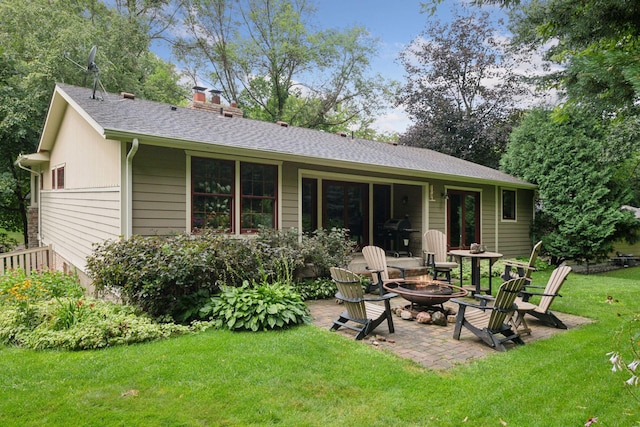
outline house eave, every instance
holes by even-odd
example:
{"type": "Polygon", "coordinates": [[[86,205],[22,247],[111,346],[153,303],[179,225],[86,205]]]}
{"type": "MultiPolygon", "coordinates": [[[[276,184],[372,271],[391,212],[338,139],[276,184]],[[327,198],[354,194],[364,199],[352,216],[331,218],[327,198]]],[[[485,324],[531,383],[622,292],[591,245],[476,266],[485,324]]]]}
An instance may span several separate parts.
{"type": "MultiPolygon", "coordinates": [[[[104,136],[108,139],[112,139],[129,142],[135,138],[139,139],[141,143],[146,144],[178,149],[198,151],[210,151],[214,148],[222,149],[226,154],[260,158],[266,158],[274,160],[298,162],[317,166],[345,168],[365,172],[371,172],[371,165],[362,163],[298,155],[294,154],[245,148],[237,148],[222,144],[216,144],[162,137],[155,135],[146,135],[113,129],[105,129],[104,136]]],[[[505,181],[424,171],[418,171],[414,169],[383,166],[376,166],[376,172],[398,175],[407,175],[425,180],[431,180],[435,179],[462,183],[482,185],[496,185],[506,187],[522,189],[537,189],[536,185],[524,182],[505,181]]]]}
{"type": "Polygon", "coordinates": [[[37,153],[33,153],[24,155],[21,154],[14,163],[16,165],[21,165],[27,167],[31,167],[45,163],[49,162],[50,156],[48,152],[41,152],[37,153]]]}

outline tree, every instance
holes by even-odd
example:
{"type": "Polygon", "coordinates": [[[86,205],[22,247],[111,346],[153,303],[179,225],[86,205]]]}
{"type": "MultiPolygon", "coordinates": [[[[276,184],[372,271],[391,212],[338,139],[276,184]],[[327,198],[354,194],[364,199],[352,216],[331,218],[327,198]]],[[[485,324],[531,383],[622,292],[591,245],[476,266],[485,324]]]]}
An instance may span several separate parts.
{"type": "Polygon", "coordinates": [[[380,76],[369,76],[370,57],[375,53],[376,43],[364,29],[356,27],[341,31],[333,30],[313,31],[310,21],[315,11],[309,0],[245,0],[234,2],[219,0],[189,0],[186,8],[187,12],[183,26],[189,35],[177,41],[175,52],[183,61],[194,64],[193,75],[197,81],[198,68],[210,71],[208,78],[227,100],[236,101],[248,117],[269,121],[286,121],[293,125],[330,131],[345,130],[350,127],[367,128],[368,118],[385,105],[379,101],[390,85],[380,76]]]}
{"type": "MultiPolygon", "coordinates": [[[[27,241],[26,199],[29,187],[29,173],[17,167],[14,162],[20,153],[29,153],[36,150],[54,84],[59,81],[86,86],[93,84],[93,77],[66,58],[73,59],[83,65],[93,44],[99,46],[96,62],[100,68],[100,79],[106,90],[132,92],[150,99],[183,103],[188,92],[177,85],[178,78],[172,66],[164,63],[149,51],[150,37],[146,32],[149,27],[145,15],[120,14],[100,2],[64,0],[39,0],[24,2],[17,0],[4,0],[0,6],[0,77],[0,227],[12,230],[22,230],[27,241]]],[[[158,1],[155,7],[162,7],[166,2],[158,1]]],[[[136,2],[128,2],[133,7],[136,2]]]]}
{"type": "Polygon", "coordinates": [[[532,0],[515,9],[512,19],[515,42],[519,48],[542,49],[544,56],[550,63],[559,65],[558,71],[548,75],[538,84],[558,88],[564,96],[562,100],[566,108],[577,106],[588,108],[607,123],[608,130],[607,143],[609,152],[617,151],[621,153],[617,167],[616,180],[632,191],[633,196],[629,202],[635,206],[640,206],[640,134],[637,127],[640,122],[640,13],[640,3],[633,0],[560,0],[548,1],[532,0]]]}
{"type": "Polygon", "coordinates": [[[415,124],[400,138],[400,143],[428,148],[491,167],[497,168],[517,113],[516,105],[519,96],[524,94],[524,88],[514,70],[516,63],[506,48],[504,40],[496,34],[487,12],[458,17],[449,25],[434,22],[399,55],[406,72],[407,80],[397,99],[398,104],[404,105],[415,124]]]}
{"type": "Polygon", "coordinates": [[[546,60],[562,65],[564,69],[552,75],[552,83],[566,90],[567,100],[572,103],[592,103],[602,110],[623,112],[626,108],[633,114],[637,114],[637,102],[640,97],[640,81],[637,77],[640,73],[640,3],[634,0],[560,0],[550,1],[534,0],[522,5],[512,17],[513,29],[517,36],[514,41],[521,47],[544,48],[546,60]]]}
{"type": "Polygon", "coordinates": [[[630,196],[623,184],[615,179],[617,169],[622,153],[607,143],[610,132],[607,121],[587,108],[565,108],[559,113],[541,109],[534,109],[527,114],[511,136],[507,151],[501,161],[503,170],[538,185],[538,209],[534,229],[535,239],[541,239],[546,252],[551,255],[554,263],[558,264],[567,258],[585,262],[603,258],[612,250],[612,244],[622,236],[633,236],[633,230],[638,228],[638,223],[630,212],[623,211],[619,208],[628,201],[630,196]]]}

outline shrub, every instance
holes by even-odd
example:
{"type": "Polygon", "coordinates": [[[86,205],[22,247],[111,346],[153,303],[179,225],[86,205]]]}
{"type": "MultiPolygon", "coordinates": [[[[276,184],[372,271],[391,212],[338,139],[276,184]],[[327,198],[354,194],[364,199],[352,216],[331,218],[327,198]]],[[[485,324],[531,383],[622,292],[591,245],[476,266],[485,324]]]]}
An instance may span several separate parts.
{"type": "Polygon", "coordinates": [[[218,291],[218,283],[228,279],[228,272],[225,265],[230,256],[242,258],[241,248],[231,251],[224,251],[229,239],[213,234],[200,235],[191,237],[183,234],[165,238],[132,236],[130,239],[110,240],[96,246],[93,254],[87,258],[87,269],[97,289],[102,290],[113,288],[119,289],[124,302],[136,305],[152,316],[159,317],[175,314],[185,298],[204,290],[212,294],[218,291]]]}
{"type": "Polygon", "coordinates": [[[309,300],[314,300],[330,298],[334,297],[337,291],[337,288],[335,284],[331,279],[321,277],[319,278],[303,280],[292,284],[295,291],[300,294],[301,298],[306,301],[309,300]]]}
{"type": "Polygon", "coordinates": [[[240,286],[244,283],[289,283],[306,262],[317,263],[318,270],[327,274],[330,266],[347,264],[353,249],[353,243],[348,241],[343,230],[328,232],[320,230],[313,235],[300,238],[295,229],[283,230],[262,229],[255,237],[239,238],[212,232],[204,232],[192,235],[183,234],[164,237],[145,237],[135,236],[129,239],[111,240],[95,246],[94,253],[87,259],[87,270],[98,290],[117,289],[125,302],[133,304],[156,318],[170,318],[184,323],[199,318],[199,309],[207,302],[209,297],[218,293],[220,285],[240,286]]]}
{"type": "Polygon", "coordinates": [[[303,236],[301,248],[305,263],[313,264],[316,276],[323,277],[329,277],[331,267],[347,267],[352,258],[356,246],[356,242],[348,240],[348,229],[333,229],[329,231],[322,229],[318,229],[311,234],[303,236]]]}
{"type": "Polygon", "coordinates": [[[14,238],[9,236],[6,232],[2,231],[0,231],[0,253],[4,253],[9,252],[15,249],[15,248],[18,244],[18,241],[14,238]]]}
{"type": "Polygon", "coordinates": [[[259,285],[246,282],[240,287],[223,287],[222,292],[211,299],[211,304],[202,309],[202,315],[210,316],[214,326],[231,330],[247,330],[254,331],[276,329],[280,329],[299,324],[310,322],[308,309],[300,296],[289,285],[264,283],[259,285]]]}
{"type": "Polygon", "coordinates": [[[62,349],[75,350],[99,348],[114,345],[154,340],[207,327],[209,325],[200,323],[187,327],[171,324],[156,324],[147,315],[141,315],[133,307],[82,298],[83,290],[76,277],[53,271],[34,272],[28,277],[23,270],[14,270],[0,277],[0,344],[21,346],[36,349],[62,349]]]}

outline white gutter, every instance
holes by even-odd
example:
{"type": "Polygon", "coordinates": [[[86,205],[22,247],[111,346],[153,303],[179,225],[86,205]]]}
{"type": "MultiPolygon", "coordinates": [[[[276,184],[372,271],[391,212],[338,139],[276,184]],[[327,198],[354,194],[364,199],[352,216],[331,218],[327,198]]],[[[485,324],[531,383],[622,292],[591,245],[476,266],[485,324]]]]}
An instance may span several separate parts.
{"type": "MultiPolygon", "coordinates": [[[[41,246],[41,197],[40,190],[41,192],[40,183],[40,178],[41,172],[36,172],[22,165],[21,162],[24,158],[21,154],[16,161],[15,164],[22,169],[37,177],[37,183],[36,188],[37,186],[38,214],[38,227],[37,238],[38,246],[41,246]]],[[[25,242],[25,246],[28,246],[28,242],[25,242]]]]}
{"type": "Polygon", "coordinates": [[[132,222],[133,210],[132,206],[133,196],[132,173],[132,164],[133,158],[138,150],[139,146],[139,142],[137,138],[134,138],[132,142],[132,146],[126,157],[126,184],[126,217],[125,238],[129,239],[132,235],[132,222]]]}

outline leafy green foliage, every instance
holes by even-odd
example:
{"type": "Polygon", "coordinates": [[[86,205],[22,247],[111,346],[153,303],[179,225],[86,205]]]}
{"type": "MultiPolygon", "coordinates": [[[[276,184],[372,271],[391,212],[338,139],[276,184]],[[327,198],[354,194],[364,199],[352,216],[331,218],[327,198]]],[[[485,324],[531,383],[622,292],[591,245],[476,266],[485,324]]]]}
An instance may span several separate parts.
{"type": "Polygon", "coordinates": [[[471,13],[466,16],[459,16],[449,25],[430,22],[427,29],[400,54],[400,59],[406,71],[408,81],[402,88],[397,103],[404,105],[415,123],[398,141],[403,144],[427,148],[490,167],[496,168],[517,115],[518,97],[524,93],[524,84],[514,71],[517,64],[504,39],[496,36],[497,30],[486,12],[476,15],[471,13]],[[499,79],[500,85],[488,83],[499,79]]]}
{"type": "Polygon", "coordinates": [[[352,258],[356,244],[348,238],[349,229],[333,229],[330,231],[323,229],[319,229],[314,231],[311,235],[303,235],[302,242],[299,248],[303,256],[305,264],[311,264],[315,271],[315,275],[321,277],[330,277],[330,268],[335,266],[346,267],[352,258]]]}
{"type": "Polygon", "coordinates": [[[162,25],[156,19],[169,9],[166,0],[147,2],[117,2],[119,7],[110,7],[104,2],[80,2],[37,0],[26,2],[15,0],[0,1],[0,227],[10,230],[22,230],[27,237],[26,198],[29,192],[29,173],[14,165],[17,155],[35,152],[55,82],[87,86],[92,84],[93,76],[79,68],[68,59],[84,65],[92,45],[98,46],[96,61],[100,68],[100,81],[107,91],[116,92],[127,91],[148,99],[174,103],[183,103],[188,91],[179,85],[179,77],[173,66],[166,63],[149,51],[153,30],[156,37],[160,35],[162,25]]]}
{"type": "Polygon", "coordinates": [[[35,349],[56,349],[73,350],[94,349],[117,345],[122,345],[168,338],[176,335],[188,333],[201,325],[190,327],[173,324],[158,324],[150,318],[137,312],[133,307],[114,303],[88,299],[61,298],[32,303],[27,310],[14,305],[5,305],[0,313],[0,343],[35,349]]]}
{"type": "Polygon", "coordinates": [[[330,298],[336,294],[337,288],[334,282],[330,279],[323,277],[319,278],[303,280],[292,284],[292,286],[296,292],[300,294],[301,298],[306,301],[309,300],[314,300],[330,298]]]}
{"type": "Polygon", "coordinates": [[[5,231],[0,231],[0,253],[3,253],[12,251],[18,244],[17,240],[14,238],[9,236],[8,233],[4,232],[5,231]]]}
{"type": "Polygon", "coordinates": [[[558,117],[549,111],[535,110],[528,114],[512,135],[508,149],[501,161],[505,171],[538,185],[540,211],[536,218],[534,239],[543,240],[543,251],[552,256],[552,262],[557,265],[565,259],[587,261],[606,257],[611,250],[613,242],[623,235],[629,235],[638,225],[630,212],[621,211],[620,207],[629,201],[629,192],[614,178],[621,153],[607,149],[607,124],[590,110],[577,108],[564,108],[558,117]]]}
{"type": "Polygon", "coordinates": [[[272,284],[264,283],[251,285],[246,281],[241,287],[223,287],[221,293],[213,297],[210,306],[206,306],[201,310],[203,315],[210,316],[214,326],[231,330],[244,330],[253,331],[279,329],[310,322],[310,318],[306,305],[300,296],[290,286],[277,283],[272,284]]]}
{"type": "Polygon", "coordinates": [[[207,232],[191,235],[183,234],[166,237],[146,237],[134,236],[130,239],[110,240],[95,246],[94,252],[87,260],[87,270],[98,290],[115,289],[127,303],[133,304],[152,316],[159,318],[170,316],[175,320],[187,322],[198,317],[199,308],[210,296],[218,293],[220,285],[240,286],[246,281],[250,283],[292,282],[307,262],[317,262],[317,272],[328,274],[329,266],[347,264],[352,253],[353,243],[346,239],[344,229],[330,232],[319,231],[312,236],[304,236],[301,241],[295,229],[280,231],[269,229],[263,229],[255,236],[240,239],[213,232],[207,232]]]}
{"type": "Polygon", "coordinates": [[[354,125],[362,132],[369,128],[372,116],[385,105],[380,99],[388,99],[389,90],[393,85],[381,76],[369,74],[370,58],[376,53],[377,43],[363,27],[316,31],[313,24],[315,9],[311,2],[286,0],[258,0],[233,2],[189,0],[186,4],[181,30],[183,37],[174,42],[174,51],[185,63],[194,64],[192,73],[205,72],[228,101],[237,101],[247,117],[273,122],[283,120],[293,125],[332,132],[346,131],[354,125]]]}
{"type": "Polygon", "coordinates": [[[42,271],[33,271],[28,276],[25,271],[21,269],[14,269],[0,276],[0,304],[6,304],[11,303],[15,304],[39,302],[57,298],[66,297],[79,298],[83,295],[84,291],[76,276],[63,273],[59,271],[44,270],[42,271]]]}

